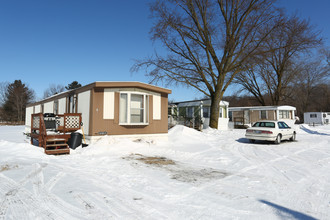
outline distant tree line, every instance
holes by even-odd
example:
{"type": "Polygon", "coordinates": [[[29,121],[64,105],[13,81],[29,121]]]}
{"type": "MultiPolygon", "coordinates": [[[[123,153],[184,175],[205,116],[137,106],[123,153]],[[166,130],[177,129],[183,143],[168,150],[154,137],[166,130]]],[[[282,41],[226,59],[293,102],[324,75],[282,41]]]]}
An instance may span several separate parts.
{"type": "MultiPolygon", "coordinates": [[[[35,102],[36,98],[35,92],[33,89],[29,88],[27,84],[22,82],[21,80],[16,80],[12,83],[4,82],[0,82],[0,122],[5,123],[11,123],[20,124],[25,121],[25,111],[27,104],[35,102]]],[[[81,87],[81,85],[77,81],[73,81],[73,82],[69,84],[65,87],[61,85],[51,84],[48,89],[45,90],[43,99],[64,91],[74,89],[81,87]]]]}

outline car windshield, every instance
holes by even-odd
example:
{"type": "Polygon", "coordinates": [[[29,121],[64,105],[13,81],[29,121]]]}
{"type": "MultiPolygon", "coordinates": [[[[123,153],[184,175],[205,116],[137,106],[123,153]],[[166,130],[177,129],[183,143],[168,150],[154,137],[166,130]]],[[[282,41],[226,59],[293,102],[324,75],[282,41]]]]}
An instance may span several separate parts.
{"type": "Polygon", "coordinates": [[[257,122],[252,126],[255,127],[264,127],[271,128],[275,128],[275,123],[273,122],[257,122]]]}

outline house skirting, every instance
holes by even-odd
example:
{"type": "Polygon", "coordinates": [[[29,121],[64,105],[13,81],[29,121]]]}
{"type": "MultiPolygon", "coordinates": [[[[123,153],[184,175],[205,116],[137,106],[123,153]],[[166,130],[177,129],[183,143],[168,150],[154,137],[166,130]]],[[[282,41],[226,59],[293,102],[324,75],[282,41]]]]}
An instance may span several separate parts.
{"type": "MultiPolygon", "coordinates": [[[[120,138],[129,139],[133,141],[137,141],[140,139],[150,142],[155,141],[168,141],[168,133],[162,133],[158,134],[144,134],[126,135],[106,135],[109,137],[117,138],[120,139],[120,138]]],[[[102,138],[106,136],[85,136],[87,137],[85,137],[88,144],[93,144],[95,143],[102,138]]]]}

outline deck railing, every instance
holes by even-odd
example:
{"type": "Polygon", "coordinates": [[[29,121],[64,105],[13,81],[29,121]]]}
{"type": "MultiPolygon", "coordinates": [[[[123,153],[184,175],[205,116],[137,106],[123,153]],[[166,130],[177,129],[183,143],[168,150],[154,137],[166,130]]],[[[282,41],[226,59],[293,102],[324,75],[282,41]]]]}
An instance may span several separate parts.
{"type": "MultiPolygon", "coordinates": [[[[54,119],[55,121],[53,130],[57,132],[65,134],[65,133],[69,132],[73,132],[78,130],[81,129],[81,122],[82,120],[81,113],[64,113],[66,114],[59,115],[55,115],[54,119]]],[[[39,146],[44,147],[46,146],[47,136],[47,128],[49,129],[45,124],[44,116],[41,112],[36,114],[31,114],[31,144],[33,144],[33,138],[38,139],[39,145],[39,146]]]]}

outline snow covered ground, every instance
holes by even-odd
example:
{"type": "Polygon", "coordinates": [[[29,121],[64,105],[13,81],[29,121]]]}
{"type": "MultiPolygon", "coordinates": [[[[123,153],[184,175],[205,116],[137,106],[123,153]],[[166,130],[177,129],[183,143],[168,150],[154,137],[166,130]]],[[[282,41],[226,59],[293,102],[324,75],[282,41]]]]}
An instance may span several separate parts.
{"type": "Polygon", "coordinates": [[[309,127],[308,125],[299,125],[297,129],[297,141],[293,142],[284,141],[279,145],[262,142],[251,144],[244,137],[244,130],[220,131],[210,129],[200,132],[181,126],[175,126],[169,133],[169,141],[152,143],[144,141],[135,142],[105,137],[100,141],[86,148],[79,148],[72,150],[70,155],[58,156],[49,156],[44,154],[42,149],[28,144],[22,134],[24,127],[16,126],[0,126],[0,219],[330,219],[330,126],[309,127]]]}

